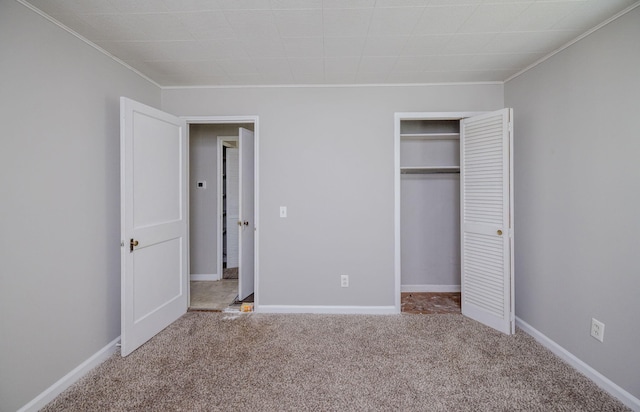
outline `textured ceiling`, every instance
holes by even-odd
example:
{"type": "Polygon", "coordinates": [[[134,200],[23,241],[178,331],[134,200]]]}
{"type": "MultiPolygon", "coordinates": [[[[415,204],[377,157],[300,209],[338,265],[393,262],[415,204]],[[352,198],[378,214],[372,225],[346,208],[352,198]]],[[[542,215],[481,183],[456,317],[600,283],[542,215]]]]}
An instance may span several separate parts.
{"type": "Polygon", "coordinates": [[[30,4],[138,70],[162,86],[219,85],[356,84],[379,84],[502,81],[636,2],[632,0],[276,0],[25,0],[30,4]]]}

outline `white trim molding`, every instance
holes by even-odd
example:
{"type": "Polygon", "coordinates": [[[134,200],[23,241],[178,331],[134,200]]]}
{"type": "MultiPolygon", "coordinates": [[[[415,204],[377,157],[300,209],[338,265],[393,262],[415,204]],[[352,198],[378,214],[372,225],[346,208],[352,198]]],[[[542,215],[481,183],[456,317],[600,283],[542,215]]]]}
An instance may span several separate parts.
{"type": "Polygon", "coordinates": [[[193,281],[217,281],[221,279],[221,277],[217,274],[190,274],[190,280],[193,281]]]}
{"type": "Polygon", "coordinates": [[[457,293],[461,292],[461,285],[438,285],[420,284],[415,285],[401,285],[401,292],[427,293],[457,293]]]}
{"type": "Polygon", "coordinates": [[[358,83],[336,84],[307,84],[303,83],[297,84],[270,84],[238,85],[187,85],[161,86],[163,90],[180,89],[228,89],[232,88],[249,89],[272,88],[351,88],[374,87],[422,87],[445,86],[485,85],[500,85],[504,83],[503,81],[471,81],[467,82],[460,82],[404,83],[358,83]]]}
{"type": "Polygon", "coordinates": [[[634,411],[640,412],[640,400],[622,388],[561,346],[518,317],[516,317],[516,325],[524,332],[530,335],[538,342],[564,361],[591,380],[602,389],[619,400],[634,411]]]}
{"type": "Polygon", "coordinates": [[[398,314],[399,312],[395,306],[323,306],[301,305],[260,305],[254,309],[258,313],[263,313],[310,314],[359,314],[382,315],[398,314]]]}
{"type": "Polygon", "coordinates": [[[116,351],[118,342],[121,340],[119,336],[56,382],[28,403],[18,410],[18,412],[34,412],[41,409],[93,369],[108,359],[116,351]]]}

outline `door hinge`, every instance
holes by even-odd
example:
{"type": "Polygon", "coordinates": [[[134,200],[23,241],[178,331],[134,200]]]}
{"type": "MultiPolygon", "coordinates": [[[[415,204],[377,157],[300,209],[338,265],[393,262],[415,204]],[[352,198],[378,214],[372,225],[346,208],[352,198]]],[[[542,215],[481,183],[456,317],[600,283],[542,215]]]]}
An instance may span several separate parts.
{"type": "Polygon", "coordinates": [[[508,123],[508,128],[509,132],[513,132],[513,123],[511,122],[508,123]]]}

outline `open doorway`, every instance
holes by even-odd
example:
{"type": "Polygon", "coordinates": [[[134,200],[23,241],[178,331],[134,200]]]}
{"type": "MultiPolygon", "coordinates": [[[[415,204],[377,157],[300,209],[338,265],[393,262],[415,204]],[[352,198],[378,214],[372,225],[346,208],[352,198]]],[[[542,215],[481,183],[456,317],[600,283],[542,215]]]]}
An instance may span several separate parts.
{"type": "Polygon", "coordinates": [[[240,305],[239,299],[253,300],[254,270],[254,233],[255,229],[254,190],[255,163],[253,138],[255,122],[212,122],[189,122],[189,193],[190,284],[190,309],[205,310],[225,310],[240,305]],[[243,204],[250,204],[250,208],[242,210],[243,204]],[[242,150],[241,143],[251,150],[242,150]],[[240,294],[244,285],[245,295],[240,294]]]}

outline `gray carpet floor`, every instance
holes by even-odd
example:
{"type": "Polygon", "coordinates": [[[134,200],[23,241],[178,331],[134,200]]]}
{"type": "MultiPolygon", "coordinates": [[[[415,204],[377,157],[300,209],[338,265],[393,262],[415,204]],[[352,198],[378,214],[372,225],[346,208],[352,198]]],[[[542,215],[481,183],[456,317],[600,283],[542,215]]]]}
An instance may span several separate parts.
{"type": "Polygon", "coordinates": [[[513,336],[506,336],[459,315],[418,315],[408,314],[384,316],[347,315],[313,315],[235,314],[208,312],[189,312],[125,359],[117,353],[49,404],[43,411],[221,411],[240,410],[273,411],[624,411],[625,407],[520,330],[513,336]]]}

